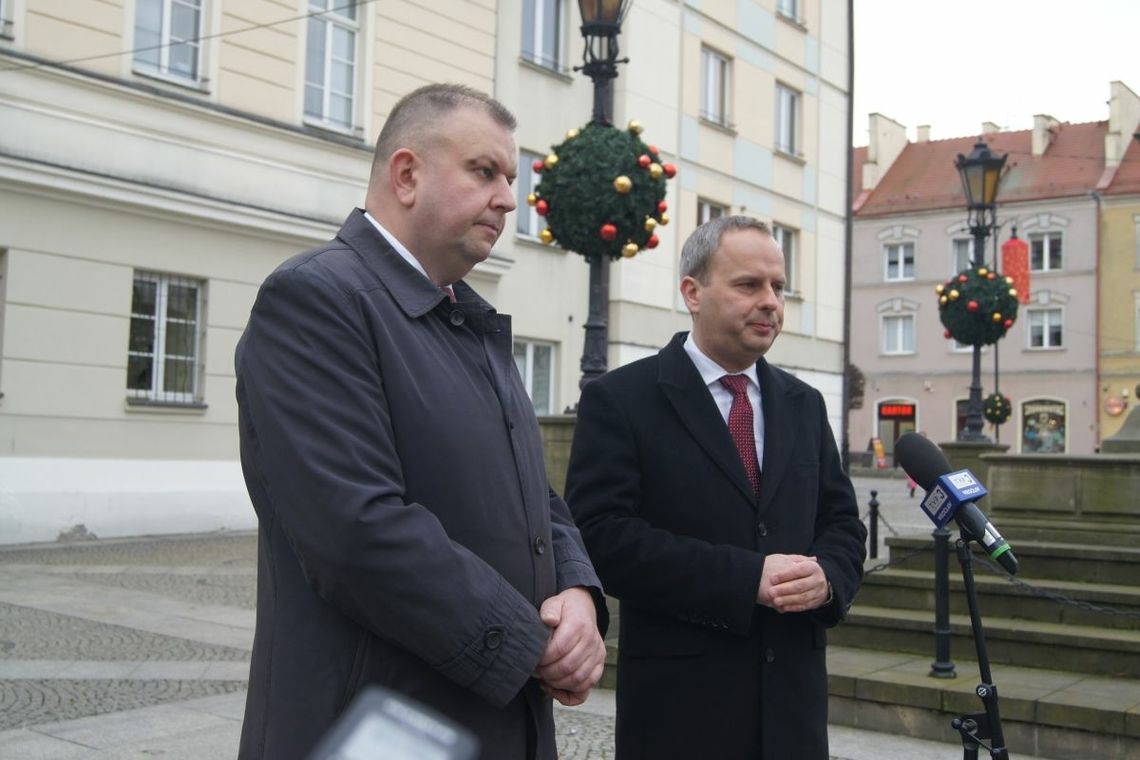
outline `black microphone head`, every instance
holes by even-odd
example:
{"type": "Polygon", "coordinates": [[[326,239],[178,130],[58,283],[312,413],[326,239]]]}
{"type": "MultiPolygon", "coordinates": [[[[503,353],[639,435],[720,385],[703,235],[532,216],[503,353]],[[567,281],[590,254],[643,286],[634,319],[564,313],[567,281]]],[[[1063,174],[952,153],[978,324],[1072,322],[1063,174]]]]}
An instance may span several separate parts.
{"type": "Polygon", "coordinates": [[[909,476],[925,491],[931,491],[940,476],[953,471],[952,466],[940,448],[925,437],[916,433],[910,432],[901,436],[895,443],[895,454],[898,462],[909,476]]]}

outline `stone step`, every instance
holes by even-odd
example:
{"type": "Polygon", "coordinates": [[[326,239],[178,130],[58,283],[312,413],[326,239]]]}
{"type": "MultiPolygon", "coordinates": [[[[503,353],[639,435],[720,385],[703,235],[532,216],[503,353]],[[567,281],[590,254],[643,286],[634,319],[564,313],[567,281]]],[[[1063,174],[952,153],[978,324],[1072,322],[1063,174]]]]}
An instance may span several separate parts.
{"type": "MultiPolygon", "coordinates": [[[[982,621],[988,655],[992,663],[1035,668],[1047,664],[1060,665],[1072,672],[1114,677],[1140,678],[1140,631],[1011,619],[989,615],[982,609],[982,621]]],[[[856,602],[842,625],[829,632],[829,641],[844,646],[928,656],[933,660],[935,641],[933,631],[934,617],[932,612],[870,606],[856,602]]],[[[974,655],[975,649],[969,615],[952,614],[950,618],[951,658],[974,655]]]]}
{"type": "Polygon", "coordinates": [[[1023,541],[1069,543],[1096,546],[1119,546],[1140,548],[1140,522],[1128,520],[1059,519],[1054,515],[1028,513],[1024,511],[1013,511],[1001,510],[992,514],[991,518],[1005,536],[1014,546],[1023,541]]]}
{"type": "MultiPolygon", "coordinates": [[[[1140,680],[1107,678],[1074,672],[991,664],[991,676],[999,694],[998,703],[1005,743],[1011,757],[1034,755],[1062,760],[1140,757],[1140,680]]],[[[956,678],[938,679],[929,676],[930,658],[832,645],[828,649],[830,723],[948,742],[960,742],[960,737],[950,726],[951,719],[984,710],[974,690],[980,681],[976,660],[956,659],[956,678]]]]}
{"type": "MultiPolygon", "coordinates": [[[[1040,541],[1022,541],[1011,545],[1020,563],[1019,577],[1029,580],[1038,579],[1050,579],[1121,585],[1140,585],[1140,548],[1116,546],[1099,546],[1040,541]]],[[[932,540],[925,536],[893,536],[886,539],[891,565],[911,569],[933,569],[933,551],[923,551],[924,547],[933,546],[932,540]]],[[[990,561],[974,542],[970,542],[975,556],[974,570],[976,576],[983,572],[981,560],[990,561]]],[[[961,574],[954,546],[955,535],[950,542],[950,565],[952,574],[961,574]]]]}
{"type": "MultiPolygon", "coordinates": [[[[997,613],[1007,618],[1132,630],[1140,630],[1140,587],[1115,584],[1092,584],[1048,579],[1027,581],[1007,576],[998,577],[987,573],[975,573],[975,585],[979,606],[984,617],[997,613]]],[[[935,603],[934,576],[932,572],[891,568],[866,574],[855,605],[923,610],[933,613],[935,603]]],[[[960,570],[955,559],[950,569],[950,613],[968,615],[968,608],[960,570]]]]}

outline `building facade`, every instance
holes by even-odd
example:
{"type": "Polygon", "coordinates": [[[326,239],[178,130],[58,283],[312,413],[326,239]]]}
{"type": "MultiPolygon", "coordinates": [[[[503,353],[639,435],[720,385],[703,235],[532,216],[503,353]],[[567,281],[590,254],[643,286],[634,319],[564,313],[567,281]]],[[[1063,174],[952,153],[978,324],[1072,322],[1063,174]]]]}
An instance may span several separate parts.
{"type": "MultiPolygon", "coordinates": [[[[48,0],[0,0],[0,484],[0,542],[48,540],[79,525],[99,536],[249,527],[255,523],[238,469],[233,352],[260,282],[284,258],[331,237],[349,210],[363,202],[374,139],[394,101],[422,83],[454,80],[494,94],[519,116],[520,206],[492,257],[470,275],[471,285],[515,320],[517,363],[540,414],[558,414],[577,401],[589,268],[578,255],[539,243],[540,223],[523,200],[536,179],[525,168],[590,116],[592,84],[571,70],[582,56],[577,5],[566,0],[492,0],[348,4],[333,0],[76,0],[65,7],[48,0]]],[[[621,42],[625,56],[615,88],[615,124],[636,118],[678,171],[667,198],[672,218],[657,249],[611,266],[609,295],[610,367],[650,354],[689,323],[676,291],[680,244],[699,221],[720,213],[748,213],[774,223],[788,254],[793,289],[784,334],[771,357],[825,392],[837,431],[841,423],[842,283],[825,275],[843,266],[849,58],[847,3],[838,0],[638,1],[625,20],[621,42]]]]}
{"type": "Polygon", "coordinates": [[[867,448],[876,437],[889,454],[898,435],[918,429],[937,441],[954,440],[963,426],[971,378],[972,349],[944,336],[935,287],[970,265],[974,243],[965,224],[967,213],[955,161],[981,138],[995,154],[1008,156],[998,190],[998,228],[988,240],[983,264],[1003,270],[1001,247],[1014,233],[1029,245],[1030,288],[1013,326],[1001,341],[982,350],[983,396],[998,390],[1013,401],[1012,417],[999,428],[986,423],[984,433],[1018,453],[1093,453],[1104,436],[1100,412],[1103,316],[1109,307],[1100,293],[1113,272],[1107,270],[1102,193],[1098,189],[1115,154],[1119,162],[1120,134],[1136,130],[1136,96],[1121,83],[1111,83],[1110,121],[1081,124],[1062,123],[1048,116],[1036,116],[1033,130],[1003,132],[986,124],[980,137],[930,141],[928,128],[920,128],[917,142],[907,143],[903,126],[877,114],[871,118],[871,144],[856,151],[858,183],[854,215],[851,360],[866,377],[863,406],[849,412],[852,449],[867,448]],[[1111,120],[1131,123],[1115,136],[1111,120]]]}

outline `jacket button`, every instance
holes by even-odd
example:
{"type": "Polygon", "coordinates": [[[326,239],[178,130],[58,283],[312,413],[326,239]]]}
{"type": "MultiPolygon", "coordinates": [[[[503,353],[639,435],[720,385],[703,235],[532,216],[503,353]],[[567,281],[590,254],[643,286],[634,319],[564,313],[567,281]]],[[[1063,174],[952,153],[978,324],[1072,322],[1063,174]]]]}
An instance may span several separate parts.
{"type": "Polygon", "coordinates": [[[762,537],[766,537],[768,532],[765,522],[761,522],[757,524],[757,533],[762,537]]]}
{"type": "Polygon", "coordinates": [[[764,652],[764,659],[766,663],[771,663],[775,661],[775,656],[774,651],[770,648],[766,648],[764,652]]]}
{"type": "Polygon", "coordinates": [[[450,314],[449,318],[451,323],[455,326],[460,326],[465,322],[465,318],[464,313],[460,310],[453,310],[450,314]]]}
{"type": "Polygon", "coordinates": [[[545,540],[540,536],[535,538],[533,544],[535,553],[539,555],[543,554],[545,551],[545,540]]]}
{"type": "Polygon", "coordinates": [[[486,648],[492,650],[499,648],[502,643],[503,637],[503,633],[499,630],[491,630],[485,634],[484,643],[486,648]]]}

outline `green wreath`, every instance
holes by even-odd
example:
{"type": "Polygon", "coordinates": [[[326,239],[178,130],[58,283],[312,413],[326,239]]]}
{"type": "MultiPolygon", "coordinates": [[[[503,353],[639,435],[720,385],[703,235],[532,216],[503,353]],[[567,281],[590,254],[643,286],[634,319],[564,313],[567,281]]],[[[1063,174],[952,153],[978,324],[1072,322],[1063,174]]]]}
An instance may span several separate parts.
{"type": "Polygon", "coordinates": [[[1010,399],[1002,394],[996,392],[987,396],[983,401],[983,416],[989,422],[996,425],[1004,424],[1010,418],[1012,411],[1012,404],[1010,399]]]}
{"type": "Polygon", "coordinates": [[[632,120],[626,130],[594,123],[567,132],[566,139],[543,160],[535,162],[532,168],[541,174],[541,180],[527,201],[549,225],[539,233],[543,242],[558,244],[587,258],[607,256],[612,259],[635,256],[639,251],[656,247],[659,241],[654,229],[669,222],[665,200],[667,179],[674,176],[676,169],[672,164],[662,163],[658,149],[640,140],[641,124],[632,120]]]}
{"type": "Polygon", "coordinates": [[[1003,337],[1016,320],[1018,309],[1017,293],[1011,277],[1004,277],[984,267],[965,269],[945,283],[937,286],[935,290],[939,298],[940,320],[946,329],[945,334],[948,339],[952,337],[961,343],[976,346],[992,344],[1003,337]]]}

